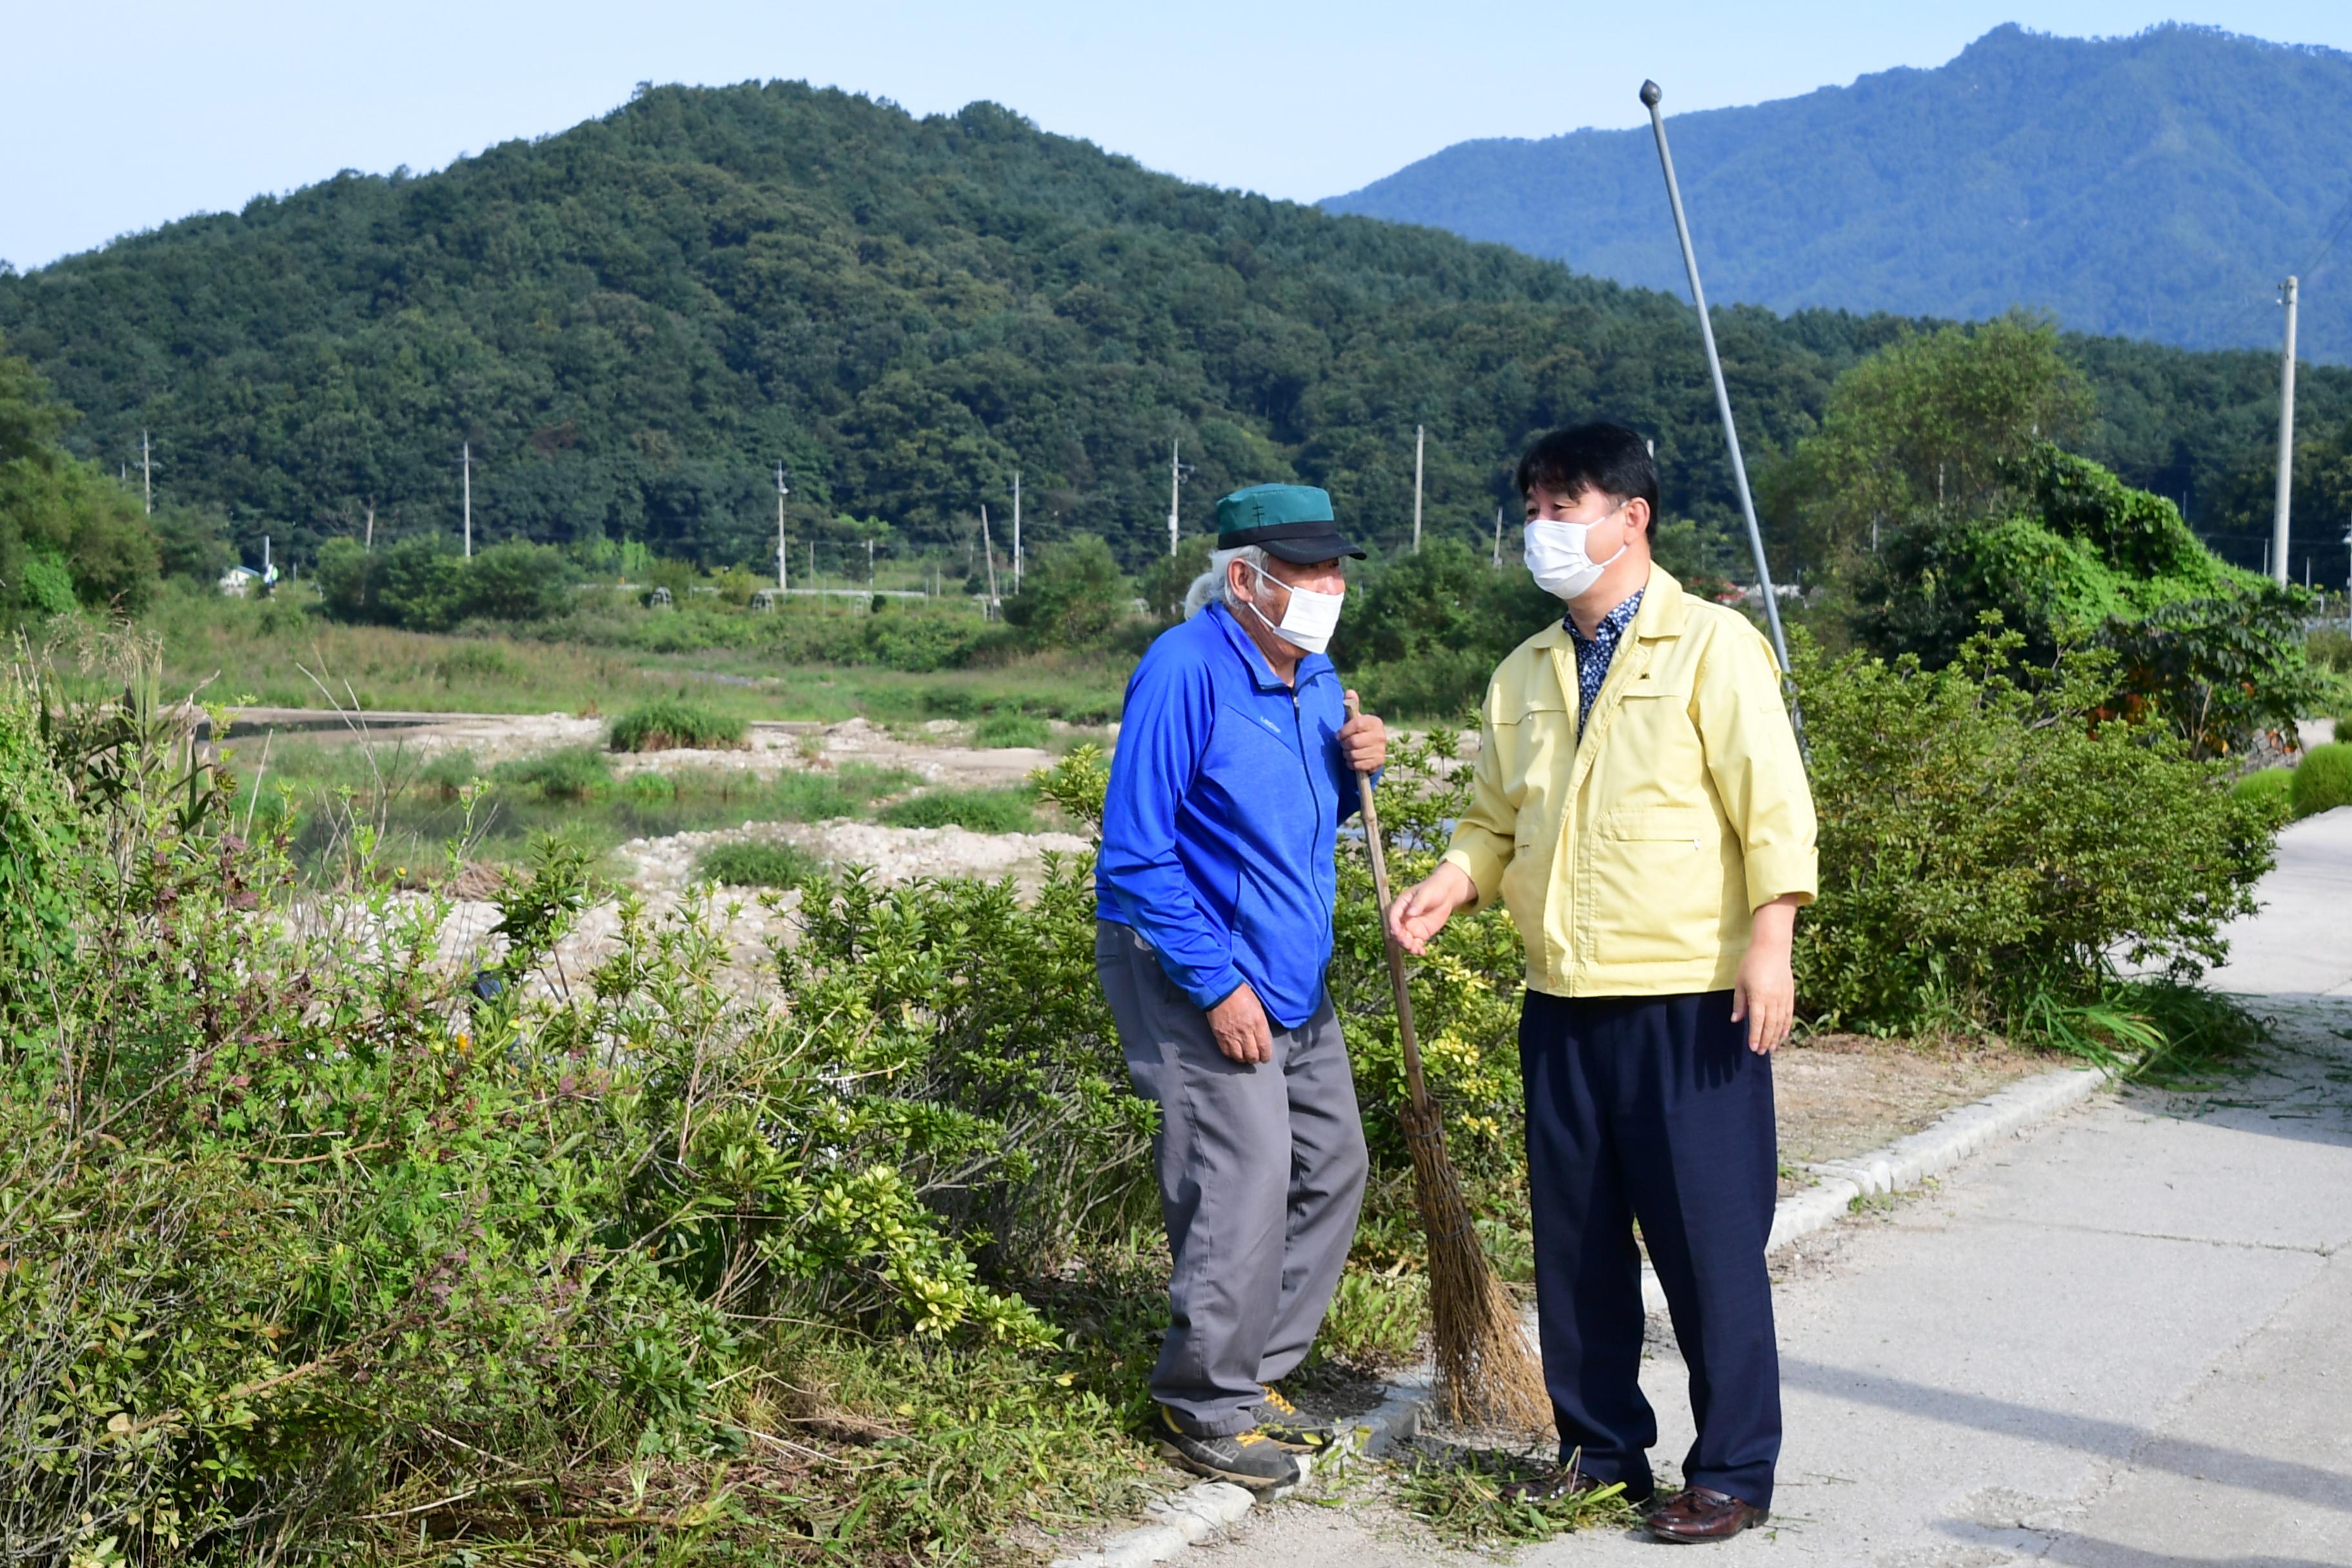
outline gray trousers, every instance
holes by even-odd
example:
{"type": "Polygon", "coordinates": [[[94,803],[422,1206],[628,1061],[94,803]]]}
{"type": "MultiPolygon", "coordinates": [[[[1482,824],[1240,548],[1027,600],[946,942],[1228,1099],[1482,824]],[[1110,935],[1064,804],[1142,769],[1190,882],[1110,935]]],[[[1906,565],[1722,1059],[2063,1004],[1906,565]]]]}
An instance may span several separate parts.
{"type": "Polygon", "coordinates": [[[1151,1395],[1196,1436],[1228,1436],[1255,1425],[1247,1408],[1263,1397],[1260,1385],[1286,1376],[1303,1361],[1321,1323],[1353,1239],[1369,1164],[1349,1065],[1328,996],[1312,1019],[1295,1030],[1271,1027],[1272,1060],[1260,1066],[1234,1063],[1217,1049],[1205,1014],[1169,980],[1151,947],[1131,929],[1106,921],[1097,925],[1097,965],[1136,1091],[1160,1108],[1155,1152],[1163,1217],[1172,1255],[1170,1329],[1150,1383],[1151,1395]]]}

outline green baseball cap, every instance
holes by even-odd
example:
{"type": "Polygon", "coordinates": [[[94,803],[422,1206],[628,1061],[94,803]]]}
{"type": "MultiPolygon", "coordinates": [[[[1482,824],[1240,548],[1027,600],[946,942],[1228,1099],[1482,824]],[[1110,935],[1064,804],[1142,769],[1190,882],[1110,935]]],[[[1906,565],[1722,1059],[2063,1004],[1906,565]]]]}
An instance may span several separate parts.
{"type": "Polygon", "coordinates": [[[1239,489],[1221,499],[1216,509],[1218,550],[1256,545],[1276,558],[1297,564],[1307,564],[1348,556],[1361,558],[1366,554],[1339,532],[1328,492],[1317,487],[1285,484],[1262,484],[1239,489]]]}

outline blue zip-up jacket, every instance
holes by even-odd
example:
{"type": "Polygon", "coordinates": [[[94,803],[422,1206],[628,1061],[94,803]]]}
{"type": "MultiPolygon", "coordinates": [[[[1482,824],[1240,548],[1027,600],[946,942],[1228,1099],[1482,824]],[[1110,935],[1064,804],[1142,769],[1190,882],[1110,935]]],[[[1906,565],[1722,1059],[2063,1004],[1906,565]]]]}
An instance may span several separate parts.
{"type": "Polygon", "coordinates": [[[1143,936],[1177,987],[1205,1011],[1248,982],[1278,1027],[1297,1028],[1318,1011],[1332,946],[1337,827],[1358,806],[1356,787],[1335,739],[1345,720],[1343,688],[1328,657],[1303,658],[1286,687],[1226,607],[1216,604],[1156,638],[1129,680],[1108,784],[1097,869],[1098,914],[1143,936]]]}

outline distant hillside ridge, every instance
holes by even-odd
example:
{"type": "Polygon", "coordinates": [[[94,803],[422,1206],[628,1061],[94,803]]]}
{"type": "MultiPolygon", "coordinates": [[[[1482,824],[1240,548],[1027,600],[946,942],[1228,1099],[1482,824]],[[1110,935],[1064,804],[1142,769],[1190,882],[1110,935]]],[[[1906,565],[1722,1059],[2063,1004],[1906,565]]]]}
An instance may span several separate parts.
{"type": "MultiPolygon", "coordinates": [[[[1515,454],[1541,429],[1604,416],[1655,438],[1668,519],[1693,538],[1694,564],[1737,572],[1747,552],[1696,321],[1681,297],[1592,279],[1501,246],[1183,183],[983,102],[928,118],[842,91],[772,81],[719,89],[656,88],[562,133],[502,144],[427,176],[347,174],[230,213],[194,217],[0,282],[0,335],[84,415],[65,439],[113,472],[153,437],[159,500],[226,509],[249,562],[305,563],[330,536],[457,534],[468,454],[476,542],[631,541],[700,563],[773,568],[779,461],[789,471],[788,531],[824,574],[865,569],[865,545],[977,560],[979,507],[1002,519],[1021,474],[1027,551],[1080,533],[1104,537],[1130,572],[1166,557],[1170,444],[1181,442],[1184,529],[1204,532],[1220,492],[1263,479],[1325,485],[1354,535],[1391,549],[1412,535],[1415,427],[1428,429],[1426,532],[1488,550],[1515,454]]],[[[2101,401],[2084,451],[2211,526],[2271,451],[2276,362],[2257,352],[2196,354],[2113,337],[2068,341],[2101,401]]],[[[1838,374],[1923,322],[1887,314],[1721,309],[1717,325],[1751,461],[1763,462],[1812,428],[1838,374]]],[[[2302,404],[2313,429],[2352,414],[2352,370],[2306,377],[2302,404]]]]}
{"type": "MultiPolygon", "coordinates": [[[[1679,116],[1665,78],[1669,132],[1710,300],[1790,310],[1812,307],[1981,320],[2017,306],[2051,310],[2069,331],[2121,334],[2193,348],[2278,345],[2277,283],[2311,262],[2352,208],[2352,55],[2170,24],[2124,38],[2075,39],[2032,33],[2012,24],[1993,29],[1940,68],[1896,68],[1790,99],[1679,116]]],[[[1653,140],[1648,128],[1458,143],[1322,206],[1493,240],[1630,284],[1680,290],[1685,283],[1653,140]]],[[[2352,361],[2352,236],[2342,236],[2305,281],[2299,350],[2315,361],[2352,361]]]]}

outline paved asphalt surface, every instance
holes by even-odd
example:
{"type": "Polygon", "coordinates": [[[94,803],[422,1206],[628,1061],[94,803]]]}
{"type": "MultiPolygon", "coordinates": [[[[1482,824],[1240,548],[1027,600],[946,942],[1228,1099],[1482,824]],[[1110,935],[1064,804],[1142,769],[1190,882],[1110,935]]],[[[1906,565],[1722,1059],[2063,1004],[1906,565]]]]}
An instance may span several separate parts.
{"type": "MultiPolygon", "coordinates": [[[[1886,1568],[1987,1568],[2023,1563],[2128,1568],[2189,1563],[2277,1568],[2352,1564],[2352,807],[2289,828],[2260,914],[2232,931],[2233,963],[2214,979],[2280,1022],[2259,1071],[2196,1095],[2101,1094],[2088,1107],[1959,1167],[1931,1193],[1897,1199],[1803,1245],[1776,1286],[1788,1427],[1772,1523],[1702,1552],[1727,1563],[1853,1564],[1886,1568]]],[[[1233,1538],[1188,1556],[1187,1563],[1350,1568],[1428,1563],[1449,1555],[1382,1503],[1364,1500],[1330,1508],[1299,1500],[1258,1511],[1233,1538]]],[[[1682,1366],[1656,1321],[1643,1381],[1662,1417],[1661,1479],[1669,1479],[1690,1436],[1682,1366]]],[[[1648,1560],[1666,1547],[1614,1529],[1572,1534],[1517,1553],[1522,1568],[1648,1560]]]]}

